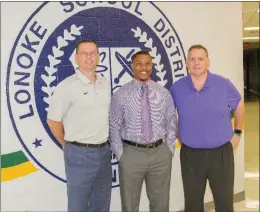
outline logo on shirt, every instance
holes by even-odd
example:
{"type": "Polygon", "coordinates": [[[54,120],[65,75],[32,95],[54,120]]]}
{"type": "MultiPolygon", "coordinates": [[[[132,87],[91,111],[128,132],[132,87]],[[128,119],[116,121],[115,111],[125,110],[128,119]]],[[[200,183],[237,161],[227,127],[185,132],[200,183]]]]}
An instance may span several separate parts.
{"type": "MultiPolygon", "coordinates": [[[[7,70],[6,89],[7,101],[10,117],[14,130],[26,153],[38,167],[57,179],[65,182],[65,172],[63,166],[63,154],[59,145],[48,128],[46,121],[50,98],[55,90],[56,86],[65,79],[75,73],[76,64],[74,63],[75,45],[82,38],[93,39],[99,44],[100,62],[97,68],[97,73],[110,81],[112,93],[133,78],[133,73],[131,69],[131,55],[140,50],[149,51],[153,59],[154,66],[152,75],[152,79],[163,86],[169,89],[173,82],[186,75],[184,50],[181,41],[174,27],[174,20],[169,21],[165,14],[152,2],[119,2],[115,1],[103,2],[96,2],[84,1],[82,2],[45,2],[32,14],[24,25],[15,42],[10,56],[7,70]],[[51,14],[56,14],[53,18],[51,14]]],[[[117,163],[115,156],[111,154],[111,162],[113,166],[113,178],[112,187],[119,186],[117,163]]]]}

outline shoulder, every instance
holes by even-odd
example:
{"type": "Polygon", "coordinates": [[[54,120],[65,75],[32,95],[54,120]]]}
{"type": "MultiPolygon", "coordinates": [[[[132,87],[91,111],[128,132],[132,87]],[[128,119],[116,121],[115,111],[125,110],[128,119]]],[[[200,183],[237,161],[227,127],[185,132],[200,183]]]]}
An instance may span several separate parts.
{"type": "Polygon", "coordinates": [[[74,84],[79,82],[79,80],[76,75],[77,74],[74,74],[68,77],[58,84],[56,89],[70,89],[74,84]]]}
{"type": "Polygon", "coordinates": [[[230,79],[226,78],[225,77],[218,74],[212,73],[210,73],[211,78],[219,82],[228,82],[229,80],[230,79]]]}
{"type": "Polygon", "coordinates": [[[156,91],[160,93],[165,97],[168,97],[170,94],[169,90],[164,87],[158,83],[154,81],[151,80],[150,85],[151,88],[156,91]]]}
{"type": "Polygon", "coordinates": [[[76,75],[77,74],[73,74],[62,81],[58,84],[54,90],[52,97],[52,98],[56,98],[69,99],[73,90],[74,92],[76,88],[77,90],[75,83],[78,84],[78,79],[76,75]]]}
{"type": "Polygon", "coordinates": [[[52,105],[52,108],[56,103],[58,106],[57,102],[67,102],[71,100],[73,90],[74,91],[78,89],[76,87],[75,89],[75,84],[73,83],[77,82],[77,78],[75,74],[73,74],[62,81],[58,84],[54,90],[53,94],[51,96],[51,101],[50,105],[52,105]]]}
{"type": "Polygon", "coordinates": [[[99,81],[103,84],[109,86],[110,85],[109,80],[108,80],[103,76],[99,75],[98,78],[99,81]]]}
{"type": "Polygon", "coordinates": [[[189,75],[187,75],[183,77],[173,83],[173,87],[181,86],[185,85],[188,81],[189,79],[189,75]]]}
{"type": "Polygon", "coordinates": [[[129,91],[133,89],[133,82],[131,81],[125,84],[116,91],[115,94],[119,95],[123,95],[124,93],[129,91]]]}
{"type": "Polygon", "coordinates": [[[120,98],[124,98],[124,96],[128,93],[133,90],[133,82],[131,81],[125,84],[116,91],[115,92],[114,94],[113,92],[113,96],[114,100],[116,97],[116,99],[120,98]]]}
{"type": "Polygon", "coordinates": [[[211,81],[211,82],[214,86],[223,87],[221,88],[226,88],[226,86],[230,86],[228,85],[232,84],[230,80],[229,79],[225,77],[214,73],[210,73],[211,81]]]}
{"type": "Polygon", "coordinates": [[[180,90],[181,87],[188,85],[189,76],[187,76],[189,75],[185,76],[174,82],[170,89],[170,91],[171,93],[175,91],[176,90],[180,90]]]}

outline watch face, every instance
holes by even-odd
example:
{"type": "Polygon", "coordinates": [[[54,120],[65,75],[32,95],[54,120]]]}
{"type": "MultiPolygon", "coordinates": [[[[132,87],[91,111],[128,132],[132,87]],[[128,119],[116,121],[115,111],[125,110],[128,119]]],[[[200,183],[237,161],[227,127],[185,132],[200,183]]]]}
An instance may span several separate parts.
{"type": "Polygon", "coordinates": [[[242,134],[242,131],[237,129],[235,129],[234,132],[238,134],[242,134]]]}

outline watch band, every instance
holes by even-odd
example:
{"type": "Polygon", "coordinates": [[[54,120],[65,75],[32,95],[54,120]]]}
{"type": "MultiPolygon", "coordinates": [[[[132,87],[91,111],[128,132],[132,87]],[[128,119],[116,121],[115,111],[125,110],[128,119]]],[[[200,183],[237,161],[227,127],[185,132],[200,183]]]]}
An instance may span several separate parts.
{"type": "Polygon", "coordinates": [[[236,129],[234,129],[234,134],[240,136],[241,136],[242,132],[242,130],[236,129]]]}

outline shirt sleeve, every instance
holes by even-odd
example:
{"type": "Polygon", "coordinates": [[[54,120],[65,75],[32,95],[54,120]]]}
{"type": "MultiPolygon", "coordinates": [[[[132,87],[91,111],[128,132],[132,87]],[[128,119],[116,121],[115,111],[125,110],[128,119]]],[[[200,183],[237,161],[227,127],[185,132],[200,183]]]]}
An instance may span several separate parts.
{"type": "MultiPolygon", "coordinates": [[[[175,82],[170,89],[170,93],[172,97],[173,102],[174,102],[175,96],[175,89],[176,91],[175,86],[175,82]]],[[[175,101],[174,106],[177,110],[177,105],[175,101]]]]}
{"type": "Polygon", "coordinates": [[[166,126],[166,135],[165,140],[167,145],[174,155],[175,148],[176,138],[176,129],[177,131],[176,124],[177,120],[176,113],[172,96],[171,95],[168,91],[167,94],[167,107],[165,116],[166,126]]]}
{"type": "Polygon", "coordinates": [[[64,85],[60,84],[61,85],[58,85],[54,91],[53,95],[50,98],[49,106],[48,111],[48,116],[47,114],[48,119],[50,119],[54,121],[62,121],[62,119],[66,113],[71,104],[70,95],[68,91],[70,89],[65,88],[64,85]]]}
{"type": "Polygon", "coordinates": [[[227,80],[227,91],[228,103],[229,107],[233,110],[237,110],[236,109],[242,97],[241,96],[239,92],[233,84],[228,78],[227,80]]]}
{"type": "Polygon", "coordinates": [[[121,128],[123,121],[123,104],[122,106],[123,101],[121,100],[122,98],[122,93],[119,93],[117,92],[112,96],[111,101],[111,102],[109,114],[109,139],[112,151],[116,156],[117,160],[119,161],[122,155],[123,151],[123,145],[121,135],[121,128]]]}

